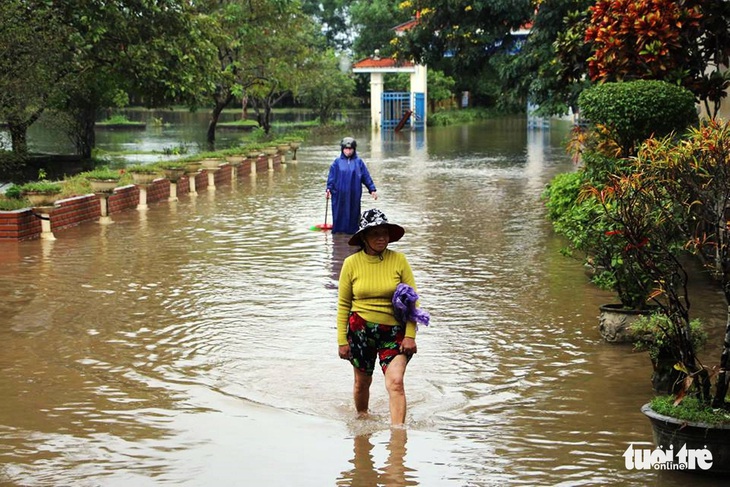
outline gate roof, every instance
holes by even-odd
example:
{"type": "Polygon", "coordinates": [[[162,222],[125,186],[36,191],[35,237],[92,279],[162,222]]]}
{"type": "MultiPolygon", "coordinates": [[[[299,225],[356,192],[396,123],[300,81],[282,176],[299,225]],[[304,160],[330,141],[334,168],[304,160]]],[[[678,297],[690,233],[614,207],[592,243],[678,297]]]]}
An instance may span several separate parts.
{"type": "Polygon", "coordinates": [[[387,73],[406,72],[411,73],[415,72],[415,65],[411,62],[399,60],[392,58],[383,58],[375,56],[372,56],[359,61],[353,65],[353,73],[369,73],[378,72],[387,73]]]}

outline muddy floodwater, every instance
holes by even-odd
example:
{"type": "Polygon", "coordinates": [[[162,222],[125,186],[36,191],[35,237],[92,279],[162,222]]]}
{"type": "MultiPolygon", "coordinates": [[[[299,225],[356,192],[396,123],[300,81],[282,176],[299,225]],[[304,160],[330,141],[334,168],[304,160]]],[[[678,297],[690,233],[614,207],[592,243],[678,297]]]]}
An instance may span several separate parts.
{"type": "MultiPolygon", "coordinates": [[[[629,445],[652,449],[650,423],[639,411],[651,395],[649,358],[627,346],[604,344],[598,332],[598,307],[614,297],[590,285],[580,262],[562,256],[539,196],[554,174],[575,169],[563,148],[570,124],[555,122],[549,130],[528,130],[524,119],[515,118],[457,127],[429,128],[426,133],[377,134],[357,133],[358,151],[368,165],[381,197],[376,203],[364,194],[363,209],[376,206],[407,230],[404,238],[390,247],[406,253],[414,271],[423,307],[432,314],[431,325],[418,330],[418,353],[407,367],[406,386],[409,408],[406,430],[391,430],[382,375],[377,371],[373,382],[370,420],[356,420],[351,398],[352,370],[338,358],[335,336],[337,281],[342,260],[352,251],[344,237],[310,229],[325,218],[324,186],[328,166],[337,154],[340,134],[307,141],[297,154],[298,162],[217,190],[114,215],[111,226],[90,222],[56,234],[57,240],[0,244],[0,486],[250,486],[386,486],[597,485],[643,486],[724,485],[726,481],[673,472],[628,470],[622,455],[629,445]]],[[[706,282],[696,282],[692,311],[709,325],[711,346],[704,353],[714,358],[724,325],[723,297],[706,282]]]]}

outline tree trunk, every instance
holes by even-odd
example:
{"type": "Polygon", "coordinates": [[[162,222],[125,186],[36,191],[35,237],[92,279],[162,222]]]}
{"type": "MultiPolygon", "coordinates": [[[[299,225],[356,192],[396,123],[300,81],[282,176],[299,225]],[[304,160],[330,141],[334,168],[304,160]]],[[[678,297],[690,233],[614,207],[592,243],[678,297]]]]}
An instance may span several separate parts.
{"type": "Polygon", "coordinates": [[[32,124],[38,120],[44,109],[42,108],[32,113],[27,119],[21,120],[15,116],[8,116],[6,122],[11,135],[12,150],[15,154],[24,155],[28,153],[27,140],[27,130],[32,124]]]}
{"type": "Polygon", "coordinates": [[[12,150],[15,154],[25,154],[28,152],[27,143],[27,125],[24,123],[14,123],[13,121],[7,120],[8,128],[11,136],[12,150]]]}
{"type": "Polygon", "coordinates": [[[211,116],[207,131],[207,142],[209,146],[209,149],[214,150],[215,142],[215,133],[217,124],[221,113],[230,103],[233,99],[233,94],[228,94],[224,96],[215,96],[215,104],[211,116]]]}
{"type": "Polygon", "coordinates": [[[271,127],[270,116],[271,118],[271,107],[269,103],[264,103],[264,113],[262,117],[261,124],[265,134],[269,134],[271,127]]]}
{"type": "Polygon", "coordinates": [[[78,115],[79,119],[77,120],[78,132],[75,142],[77,153],[86,159],[91,158],[93,149],[95,148],[95,133],[96,111],[96,107],[85,107],[78,115]]]}

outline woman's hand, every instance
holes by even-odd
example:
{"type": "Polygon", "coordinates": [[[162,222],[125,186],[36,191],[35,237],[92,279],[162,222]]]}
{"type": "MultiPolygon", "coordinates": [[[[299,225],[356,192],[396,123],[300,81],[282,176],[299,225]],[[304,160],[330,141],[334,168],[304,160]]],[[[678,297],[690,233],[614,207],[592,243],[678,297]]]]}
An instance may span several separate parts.
{"type": "Polygon", "coordinates": [[[373,199],[376,200],[378,199],[377,191],[374,191],[370,193],[373,199]]]}
{"type": "Polygon", "coordinates": [[[402,341],[400,348],[400,352],[408,355],[412,355],[417,353],[417,348],[415,338],[405,337],[402,341]]]}
{"type": "Polygon", "coordinates": [[[351,358],[351,353],[349,344],[347,345],[342,345],[338,347],[338,353],[340,358],[344,360],[350,360],[351,358]]]}

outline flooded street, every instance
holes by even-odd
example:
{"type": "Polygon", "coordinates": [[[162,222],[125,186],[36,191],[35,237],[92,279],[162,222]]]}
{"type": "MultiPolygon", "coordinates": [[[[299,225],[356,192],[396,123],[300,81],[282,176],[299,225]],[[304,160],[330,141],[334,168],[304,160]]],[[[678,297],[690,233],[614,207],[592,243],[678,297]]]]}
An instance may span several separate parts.
{"type": "MultiPolygon", "coordinates": [[[[352,368],[338,358],[335,336],[337,280],[341,262],[352,250],[345,237],[309,229],[324,220],[326,171],[337,154],[340,135],[309,141],[297,152],[298,163],[174,203],[154,203],[145,213],[135,210],[113,215],[112,226],[90,222],[56,234],[57,241],[0,242],[0,485],[149,486],[156,485],[387,486],[596,485],[646,486],[725,485],[720,480],[672,473],[626,470],[622,455],[630,443],[652,449],[650,424],[639,409],[651,396],[649,356],[603,342],[598,332],[598,306],[614,299],[588,282],[580,262],[559,255],[561,241],[553,234],[538,196],[554,174],[574,169],[562,146],[570,126],[554,122],[552,130],[527,131],[524,119],[504,119],[466,126],[429,128],[426,134],[353,134],[377,186],[379,201],[363,196],[363,210],[375,206],[407,230],[405,237],[390,248],[406,253],[414,272],[423,308],[431,312],[431,326],[419,329],[417,354],[407,368],[406,389],[409,405],[407,431],[391,430],[382,375],[376,369],[371,398],[372,420],[356,420],[351,398],[352,368]]],[[[718,343],[726,317],[721,295],[700,282],[692,310],[709,325],[711,345],[718,343]]],[[[717,348],[706,350],[716,362],[717,348]]]]}

